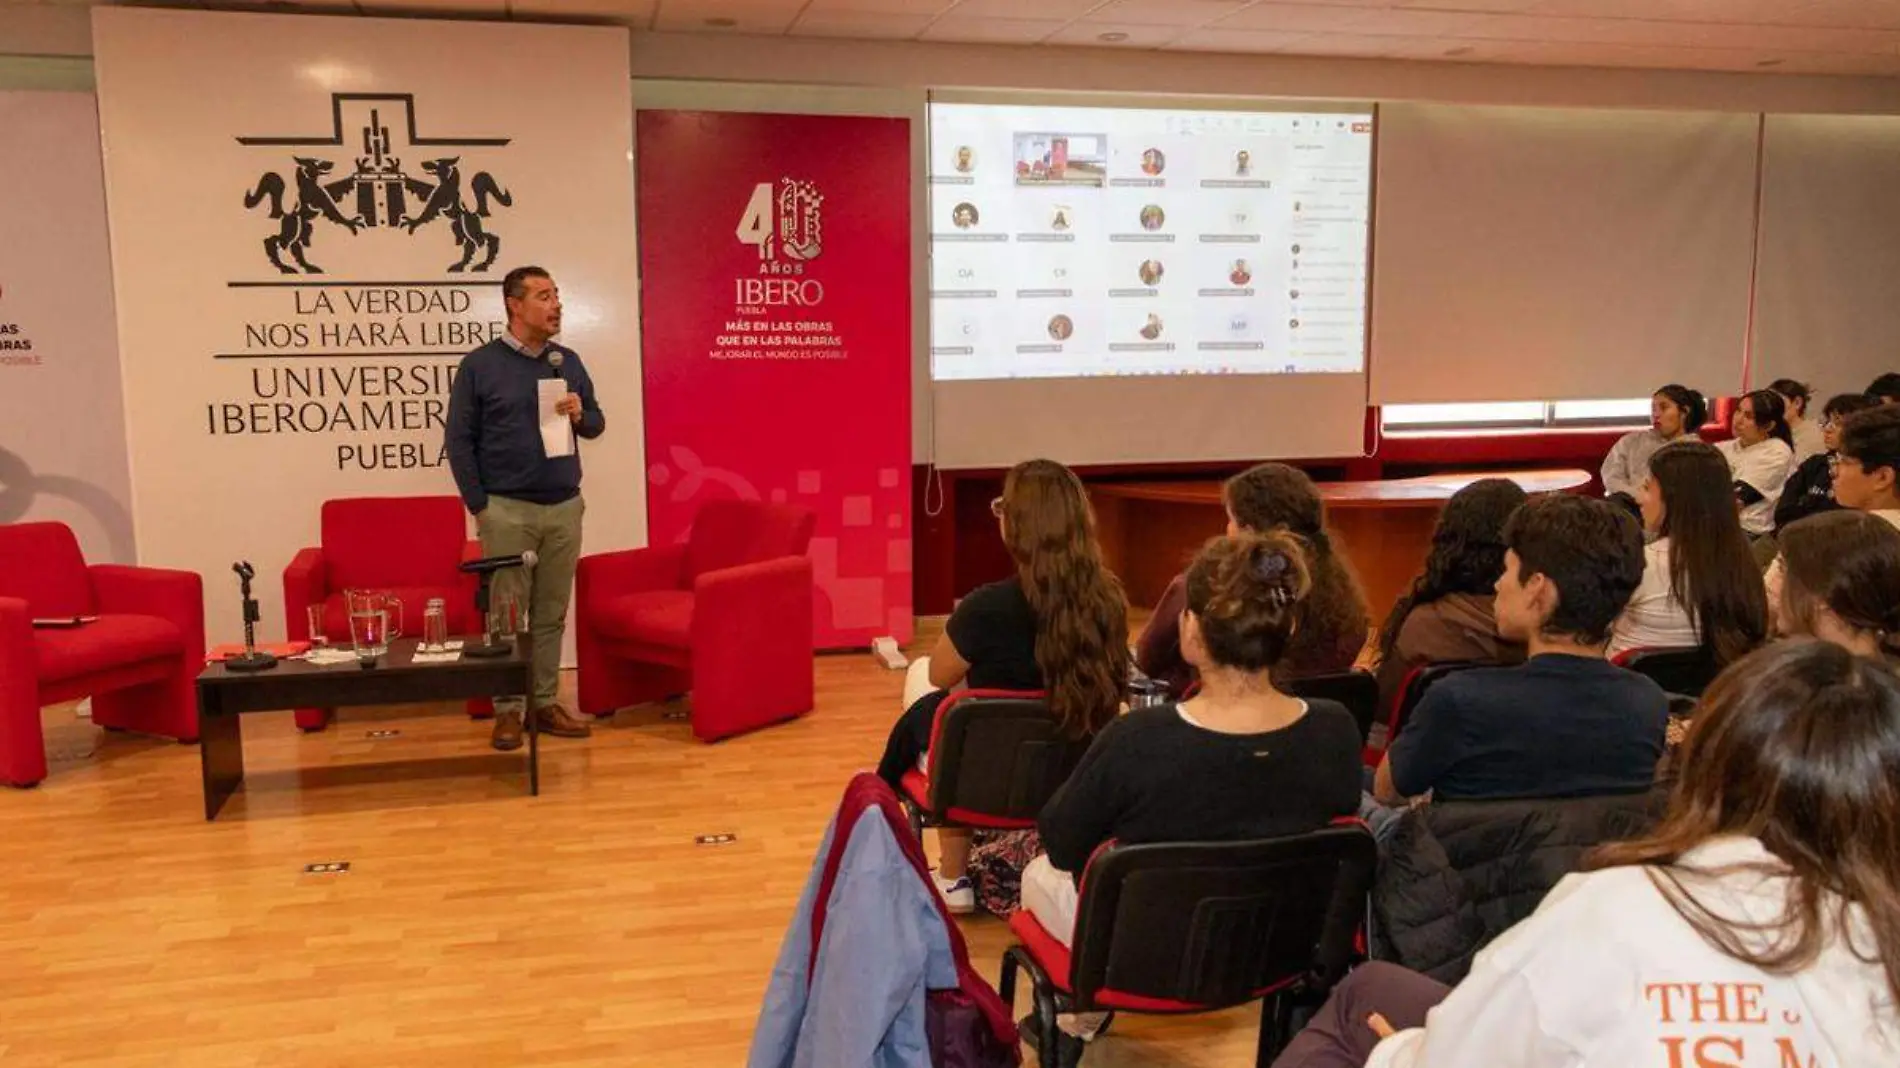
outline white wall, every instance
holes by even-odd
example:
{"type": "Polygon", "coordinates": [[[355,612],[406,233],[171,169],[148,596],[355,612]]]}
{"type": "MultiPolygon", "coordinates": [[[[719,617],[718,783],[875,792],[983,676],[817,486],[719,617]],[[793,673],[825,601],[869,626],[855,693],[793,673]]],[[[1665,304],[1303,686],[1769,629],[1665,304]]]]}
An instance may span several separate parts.
{"type": "Polygon", "coordinates": [[[95,8],[106,183],[140,562],[204,573],[213,642],[237,633],[229,580],[211,581],[235,559],[249,559],[274,581],[258,583],[266,636],[282,635],[281,571],[300,547],[318,543],[318,502],[351,496],[451,495],[455,486],[441,451],[451,372],[466,351],[502,332],[501,275],[513,264],[540,263],[552,270],[564,293],[563,340],[582,356],[608,421],[605,436],[584,446],[588,549],[616,549],[645,543],[642,377],[631,297],[638,287],[632,234],[631,114],[623,30],[234,14],[95,8]],[[560,75],[528,93],[497,82],[483,66],[499,59],[560,75]],[[308,217],[308,260],[281,247],[283,218],[308,217]],[[298,177],[313,166],[328,166],[321,179],[298,177]]]}
{"type": "MultiPolygon", "coordinates": [[[[1900,79],[1537,67],[1278,56],[1236,56],[1115,49],[1057,48],[697,34],[638,33],[631,40],[635,107],[911,117],[916,175],[923,173],[925,95],[928,88],[1013,88],[1029,90],[1365,99],[1566,107],[1667,109],[1783,113],[1900,114],[1900,79]]],[[[0,5],[0,87],[83,88],[92,84],[86,62],[42,57],[90,55],[90,29],[83,9],[66,7],[0,5]]],[[[914,456],[930,456],[927,317],[914,316],[914,456]]],[[[926,193],[920,176],[913,186],[914,308],[927,309],[926,193]]]]}

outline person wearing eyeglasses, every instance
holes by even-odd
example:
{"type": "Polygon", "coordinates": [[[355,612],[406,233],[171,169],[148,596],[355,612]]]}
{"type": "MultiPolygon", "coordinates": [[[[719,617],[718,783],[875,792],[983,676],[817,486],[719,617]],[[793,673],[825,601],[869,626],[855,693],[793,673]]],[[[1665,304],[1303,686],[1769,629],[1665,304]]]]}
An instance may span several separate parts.
{"type": "MultiPolygon", "coordinates": [[[[1881,405],[1851,415],[1837,431],[1838,448],[1829,455],[1834,500],[1839,507],[1872,514],[1900,530],[1900,405],[1881,405]]],[[[1783,625],[1779,615],[1783,605],[1783,586],[1786,562],[1779,554],[1765,573],[1766,592],[1777,629],[1783,625]]]]}
{"type": "Polygon", "coordinates": [[[1878,401],[1866,394],[1848,393],[1834,396],[1826,402],[1819,425],[1823,441],[1824,451],[1801,462],[1784,486],[1774,517],[1777,530],[1808,516],[1834,510],[1841,506],[1834,500],[1832,471],[1835,455],[1840,446],[1840,430],[1850,416],[1878,406],[1878,401]]]}

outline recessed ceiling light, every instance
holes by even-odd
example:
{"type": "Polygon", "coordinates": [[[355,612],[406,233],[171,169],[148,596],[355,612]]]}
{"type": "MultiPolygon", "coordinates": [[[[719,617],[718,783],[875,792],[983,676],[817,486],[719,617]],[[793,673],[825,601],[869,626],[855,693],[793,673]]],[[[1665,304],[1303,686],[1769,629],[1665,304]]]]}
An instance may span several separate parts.
{"type": "Polygon", "coordinates": [[[1443,53],[1445,57],[1461,57],[1471,54],[1474,50],[1471,46],[1461,46],[1450,49],[1443,53]]]}
{"type": "Polygon", "coordinates": [[[711,17],[704,20],[706,26],[716,28],[734,28],[738,24],[736,19],[729,17],[711,17]]]}
{"type": "Polygon", "coordinates": [[[1784,62],[1782,58],[1769,58],[1757,62],[1755,66],[1765,68],[1779,66],[1784,62]]]}
{"type": "Polygon", "coordinates": [[[1128,33],[1117,31],[1099,33],[1097,39],[1102,42],[1109,43],[1119,43],[1128,40],[1128,33]]]}

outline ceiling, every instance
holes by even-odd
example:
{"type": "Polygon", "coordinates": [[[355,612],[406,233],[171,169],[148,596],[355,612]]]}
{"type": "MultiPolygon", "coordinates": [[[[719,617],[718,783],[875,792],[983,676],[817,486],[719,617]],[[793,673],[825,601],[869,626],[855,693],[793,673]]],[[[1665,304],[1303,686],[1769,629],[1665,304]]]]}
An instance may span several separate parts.
{"type": "Polygon", "coordinates": [[[464,15],[532,20],[613,22],[645,31],[950,42],[1574,66],[1900,76],[1900,0],[1177,0],[296,0],[172,0],[167,6],[300,8],[380,14],[464,15]]]}

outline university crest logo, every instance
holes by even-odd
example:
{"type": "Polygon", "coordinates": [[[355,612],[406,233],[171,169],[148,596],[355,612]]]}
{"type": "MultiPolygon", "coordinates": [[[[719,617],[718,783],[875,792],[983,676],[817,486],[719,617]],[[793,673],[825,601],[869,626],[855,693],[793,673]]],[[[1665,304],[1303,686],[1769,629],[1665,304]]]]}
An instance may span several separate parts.
{"type": "Polygon", "coordinates": [[[284,274],[321,274],[325,271],[306,256],[318,237],[318,223],[328,223],[354,234],[366,228],[387,227],[413,234],[432,223],[445,222],[461,256],[445,270],[486,272],[499,256],[502,240],[486,223],[494,206],[511,207],[514,199],[486,170],[476,170],[464,181],[464,157],[470,149],[507,146],[508,138],[452,138],[419,136],[413,94],[332,94],[332,131],[326,136],[257,136],[236,138],[242,146],[294,148],[287,172],[265,171],[244,195],[245,209],[266,208],[279,227],[261,242],[268,261],[284,274]],[[399,122],[407,135],[399,142],[394,140],[388,118],[399,122]],[[346,142],[345,129],[360,130],[359,139],[346,142]],[[413,161],[413,170],[404,167],[405,158],[413,161]],[[345,156],[342,164],[328,156],[345,156]]]}
{"type": "Polygon", "coordinates": [[[812,181],[784,177],[777,184],[762,182],[755,186],[736,229],[736,236],[741,243],[757,246],[760,260],[760,274],[803,274],[803,264],[817,258],[823,250],[823,195],[812,181]]]}

